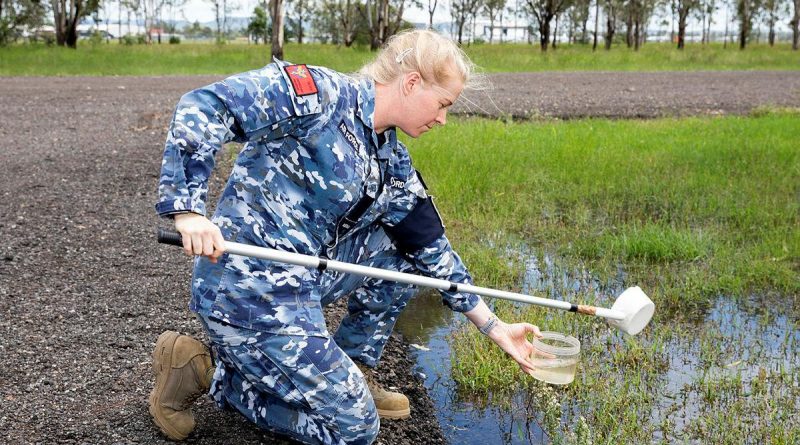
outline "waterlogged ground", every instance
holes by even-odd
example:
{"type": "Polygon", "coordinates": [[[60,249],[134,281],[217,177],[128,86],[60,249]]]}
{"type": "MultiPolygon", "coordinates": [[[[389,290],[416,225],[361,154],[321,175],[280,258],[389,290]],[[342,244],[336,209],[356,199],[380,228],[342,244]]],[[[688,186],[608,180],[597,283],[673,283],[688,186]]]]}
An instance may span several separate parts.
{"type": "MultiPolygon", "coordinates": [[[[772,296],[758,295],[737,299],[719,295],[707,308],[677,321],[657,317],[645,331],[636,337],[626,337],[604,326],[604,322],[579,315],[541,311],[526,316],[523,305],[503,310],[542,327],[577,336],[582,342],[582,355],[574,384],[564,387],[541,384],[518,372],[512,378],[520,381],[515,392],[472,391],[453,382],[454,352],[448,340],[461,336],[460,343],[466,341],[463,317],[451,315],[435,295],[423,295],[414,301],[399,323],[399,330],[421,346],[416,352],[418,367],[437,406],[444,433],[452,443],[502,443],[506,444],[587,443],[589,438],[605,437],[613,443],[673,442],[726,443],[798,443],[800,424],[794,417],[800,408],[800,374],[797,368],[800,337],[798,310],[772,296]]],[[[631,285],[622,269],[613,277],[602,282],[582,268],[564,266],[553,256],[518,252],[513,255],[526,267],[522,292],[575,302],[596,300],[598,305],[609,307],[624,288],[631,285]]]]}

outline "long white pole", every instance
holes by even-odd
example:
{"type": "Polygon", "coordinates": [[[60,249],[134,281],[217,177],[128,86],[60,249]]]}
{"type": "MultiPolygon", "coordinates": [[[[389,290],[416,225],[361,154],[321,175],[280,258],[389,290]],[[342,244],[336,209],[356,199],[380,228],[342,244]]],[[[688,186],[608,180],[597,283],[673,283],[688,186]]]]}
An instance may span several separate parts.
{"type": "MultiPolygon", "coordinates": [[[[360,265],[295,253],[276,250],[268,248],[225,241],[225,251],[230,254],[258,258],[324,270],[329,269],[340,272],[433,288],[446,291],[463,292],[569,311],[592,315],[614,320],[623,320],[627,317],[622,311],[583,305],[578,305],[563,301],[554,300],[460,283],[455,283],[445,280],[360,265]]],[[[182,238],[180,233],[159,229],[157,240],[161,243],[182,246],[182,238]]]]}
{"type": "Polygon", "coordinates": [[[225,242],[226,253],[270,260],[323,270],[327,269],[374,278],[444,290],[471,293],[483,296],[498,298],[552,308],[576,312],[616,320],[623,320],[626,316],[623,312],[609,309],[590,306],[578,305],[563,301],[554,300],[460,283],[453,283],[445,280],[371,267],[267,248],[232,242],[225,242]]]}

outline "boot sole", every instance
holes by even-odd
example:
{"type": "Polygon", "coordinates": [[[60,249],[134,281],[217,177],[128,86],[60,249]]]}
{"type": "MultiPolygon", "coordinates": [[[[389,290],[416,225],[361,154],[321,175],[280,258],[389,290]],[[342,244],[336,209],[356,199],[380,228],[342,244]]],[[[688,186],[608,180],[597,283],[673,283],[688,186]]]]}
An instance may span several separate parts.
{"type": "Polygon", "coordinates": [[[410,408],[403,410],[385,410],[377,409],[378,414],[380,419],[393,420],[403,420],[407,419],[411,417],[410,412],[410,408]]]}
{"type": "Polygon", "coordinates": [[[173,331],[165,331],[158,338],[153,354],[153,372],[155,376],[155,384],[149,396],[149,411],[154,422],[165,435],[171,439],[176,440],[184,440],[188,435],[181,434],[172,428],[167,420],[161,417],[160,413],[156,408],[160,403],[160,396],[163,392],[167,381],[167,377],[172,364],[172,356],[174,345],[180,334],[173,331]]]}

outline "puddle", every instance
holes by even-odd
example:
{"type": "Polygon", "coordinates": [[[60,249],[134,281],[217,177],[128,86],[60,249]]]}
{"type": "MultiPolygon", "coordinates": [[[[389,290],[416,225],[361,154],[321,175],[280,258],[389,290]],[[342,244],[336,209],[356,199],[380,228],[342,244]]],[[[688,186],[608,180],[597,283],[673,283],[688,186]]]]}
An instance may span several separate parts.
{"type": "Polygon", "coordinates": [[[483,400],[467,401],[456,392],[456,384],[451,378],[451,352],[449,342],[457,324],[465,322],[467,318],[453,312],[443,305],[437,291],[424,291],[411,301],[397,322],[396,329],[403,334],[407,341],[421,346],[430,350],[413,349],[412,354],[416,358],[417,372],[424,374],[425,385],[437,409],[438,419],[445,436],[451,444],[540,444],[549,442],[540,427],[527,416],[526,402],[522,396],[516,396],[512,402],[512,409],[497,407],[483,400]]]}
{"type": "MultiPolygon", "coordinates": [[[[790,302],[763,304],[756,298],[737,301],[720,297],[704,315],[698,313],[697,322],[676,324],[673,328],[677,332],[663,341],[667,368],[654,379],[656,385],[652,391],[653,402],[649,409],[653,440],[679,441],[696,440],[688,431],[696,421],[714,410],[725,410],[725,401],[709,401],[706,388],[721,381],[742,382],[742,397],[747,397],[756,389],[753,382],[771,373],[788,373],[789,383],[777,387],[778,395],[787,397],[797,407],[800,400],[797,390],[800,380],[795,368],[800,358],[800,332],[796,310],[792,310],[790,302]]],[[[506,444],[538,444],[551,442],[544,431],[533,419],[537,418],[524,394],[513,395],[510,407],[484,400],[468,400],[459,395],[451,374],[451,351],[449,341],[458,325],[467,321],[464,316],[454,313],[442,305],[438,292],[426,290],[414,299],[398,320],[397,328],[409,342],[423,347],[412,351],[417,363],[417,371],[424,374],[424,382],[437,408],[438,419],[449,442],[455,444],[501,443],[506,444]]],[[[569,301],[594,297],[597,305],[609,307],[627,285],[625,272],[620,269],[614,278],[602,283],[586,270],[562,268],[554,257],[521,256],[526,267],[522,292],[569,301]]],[[[641,343],[645,346],[654,339],[640,334],[641,343]]],[[[575,411],[578,407],[562,405],[562,409],[575,411]]]]}

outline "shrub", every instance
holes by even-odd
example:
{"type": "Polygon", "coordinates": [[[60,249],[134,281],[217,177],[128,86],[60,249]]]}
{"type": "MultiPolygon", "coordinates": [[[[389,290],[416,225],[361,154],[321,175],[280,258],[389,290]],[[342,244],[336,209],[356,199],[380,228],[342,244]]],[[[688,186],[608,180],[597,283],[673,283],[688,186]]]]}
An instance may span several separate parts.
{"type": "Polygon", "coordinates": [[[174,36],[170,36],[169,40],[169,44],[180,44],[181,42],[181,41],[180,37],[176,36],[172,35],[174,36]]]}

